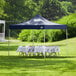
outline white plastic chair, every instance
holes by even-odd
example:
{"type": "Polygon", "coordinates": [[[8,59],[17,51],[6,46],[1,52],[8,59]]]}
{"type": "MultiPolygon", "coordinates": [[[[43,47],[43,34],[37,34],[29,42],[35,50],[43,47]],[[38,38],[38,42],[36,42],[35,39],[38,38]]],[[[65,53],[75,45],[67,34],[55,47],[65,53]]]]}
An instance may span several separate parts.
{"type": "Polygon", "coordinates": [[[35,46],[34,53],[34,54],[38,53],[42,53],[44,56],[45,52],[45,46],[35,46]]]}

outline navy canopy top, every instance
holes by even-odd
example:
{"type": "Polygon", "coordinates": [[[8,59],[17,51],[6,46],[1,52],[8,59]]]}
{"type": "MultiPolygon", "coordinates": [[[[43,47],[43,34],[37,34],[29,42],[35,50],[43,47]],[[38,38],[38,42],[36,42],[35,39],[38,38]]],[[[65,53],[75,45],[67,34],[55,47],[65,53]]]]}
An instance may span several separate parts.
{"type": "Polygon", "coordinates": [[[40,15],[36,15],[36,16],[28,21],[18,24],[12,24],[8,27],[11,29],[66,29],[68,27],[65,25],[54,23],[50,21],[49,21],[41,16],[40,15]]]}

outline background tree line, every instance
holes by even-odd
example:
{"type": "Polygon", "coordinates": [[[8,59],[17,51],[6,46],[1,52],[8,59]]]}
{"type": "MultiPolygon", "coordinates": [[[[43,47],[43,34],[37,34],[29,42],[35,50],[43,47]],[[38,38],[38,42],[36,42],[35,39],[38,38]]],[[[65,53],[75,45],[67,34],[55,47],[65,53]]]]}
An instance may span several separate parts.
{"type": "Polygon", "coordinates": [[[50,20],[56,20],[60,18],[65,15],[67,15],[71,13],[74,13],[75,11],[75,7],[76,7],[75,3],[76,1],[74,0],[0,0],[0,12],[1,10],[0,15],[0,19],[10,20],[13,21],[11,20],[17,21],[21,21],[19,22],[26,20],[27,20],[33,17],[38,14],[39,14],[50,20]]]}
{"type": "MultiPolygon", "coordinates": [[[[76,13],[76,1],[74,0],[0,0],[0,19],[2,19],[6,20],[6,37],[8,34],[8,28],[9,24],[13,24],[18,23],[29,20],[31,18],[38,14],[39,14],[44,17],[48,19],[49,20],[55,21],[63,17],[64,16],[74,13],[76,13]]],[[[11,32],[11,36],[18,37],[18,36],[20,37],[19,33],[20,31],[23,32],[23,29],[22,31],[20,30],[16,30],[11,32]]],[[[54,36],[53,38],[52,36],[51,41],[55,41],[54,36]]],[[[49,30],[50,35],[52,32],[53,34],[56,32],[50,31],[49,30]]],[[[60,31],[63,36],[64,31],[62,32],[60,31]]],[[[46,41],[49,41],[47,38],[46,41]]],[[[61,39],[63,38],[59,38],[59,40],[61,39]]],[[[27,32],[24,33],[27,34],[27,32]]],[[[56,40],[58,40],[57,38],[56,40]]],[[[30,40],[31,42],[31,39],[30,40]]]]}

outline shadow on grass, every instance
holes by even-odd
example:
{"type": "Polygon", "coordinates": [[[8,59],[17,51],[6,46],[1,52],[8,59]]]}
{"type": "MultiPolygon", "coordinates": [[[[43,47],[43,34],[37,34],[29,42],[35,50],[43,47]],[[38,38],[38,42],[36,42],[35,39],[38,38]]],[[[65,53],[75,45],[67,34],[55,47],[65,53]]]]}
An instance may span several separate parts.
{"type": "Polygon", "coordinates": [[[0,76],[30,76],[29,73],[0,73],[0,76]]]}
{"type": "Polygon", "coordinates": [[[9,46],[8,48],[8,44],[7,46],[0,46],[0,50],[3,51],[9,51],[7,50],[16,51],[18,47],[19,46],[9,46]]]}
{"type": "Polygon", "coordinates": [[[0,44],[8,44],[8,42],[0,42],[0,44]]]}
{"type": "Polygon", "coordinates": [[[47,57],[41,56],[0,56],[0,58],[25,58],[26,59],[31,58],[29,59],[33,58],[38,59],[43,59],[48,58],[46,59],[50,58],[50,59],[54,58],[55,59],[56,58],[57,59],[70,58],[76,58],[76,56],[45,56],[47,57]]]}
{"type": "Polygon", "coordinates": [[[30,57],[29,59],[29,57],[15,56],[0,56],[0,69],[10,69],[8,70],[15,68],[25,68],[23,69],[28,70],[28,68],[33,69],[41,69],[45,70],[43,69],[48,70],[53,70],[66,71],[71,71],[69,70],[74,71],[76,71],[76,66],[75,68],[76,64],[76,61],[65,59],[62,58],[75,58],[73,57],[50,57],[48,58],[50,59],[41,57],[37,57],[33,56],[35,57],[30,57]]]}
{"type": "Polygon", "coordinates": [[[0,76],[30,76],[29,73],[0,73],[0,76]]]}
{"type": "MultiPolygon", "coordinates": [[[[8,47],[8,44],[5,46],[0,45],[0,50],[3,51],[8,51],[8,49],[12,51],[13,51],[17,50],[18,46],[18,45],[11,46],[10,44],[8,47]]],[[[64,45],[58,45],[61,46],[66,46],[64,45]]],[[[54,46],[58,46],[56,45],[51,45],[54,46]]]]}
{"type": "Polygon", "coordinates": [[[59,58],[57,59],[66,58],[76,58],[76,56],[45,56],[47,57],[41,56],[19,56],[17,57],[26,58],[34,58],[38,59],[51,58],[59,58]]]}

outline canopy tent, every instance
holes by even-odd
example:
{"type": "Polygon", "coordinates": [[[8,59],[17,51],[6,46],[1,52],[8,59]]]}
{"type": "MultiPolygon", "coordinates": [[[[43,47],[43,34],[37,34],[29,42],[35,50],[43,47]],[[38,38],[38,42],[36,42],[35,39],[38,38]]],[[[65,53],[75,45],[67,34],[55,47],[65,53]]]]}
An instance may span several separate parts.
{"type": "Polygon", "coordinates": [[[4,42],[5,40],[5,21],[4,20],[0,20],[0,42],[4,42]],[[2,27],[1,28],[1,26],[2,26],[2,27]]]}
{"type": "Polygon", "coordinates": [[[28,21],[18,24],[12,24],[8,27],[11,29],[67,29],[67,26],[65,25],[54,23],[50,21],[49,21],[41,16],[40,15],[36,15],[35,17],[28,21]]]}
{"type": "MultiPolygon", "coordinates": [[[[9,27],[9,29],[64,29],[66,30],[66,38],[68,38],[67,31],[67,26],[65,25],[54,23],[50,21],[39,15],[36,15],[35,17],[29,20],[19,24],[11,24],[9,27]]],[[[44,33],[44,44],[45,42],[45,31],[44,33]]],[[[10,35],[10,30],[9,31],[9,37],[10,35]]],[[[9,56],[9,51],[8,54],[9,56]]]]}

